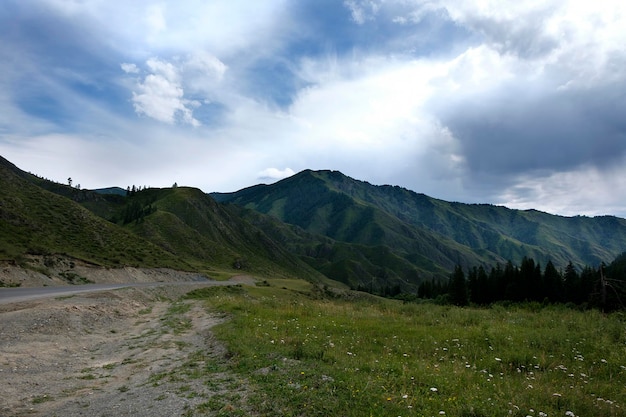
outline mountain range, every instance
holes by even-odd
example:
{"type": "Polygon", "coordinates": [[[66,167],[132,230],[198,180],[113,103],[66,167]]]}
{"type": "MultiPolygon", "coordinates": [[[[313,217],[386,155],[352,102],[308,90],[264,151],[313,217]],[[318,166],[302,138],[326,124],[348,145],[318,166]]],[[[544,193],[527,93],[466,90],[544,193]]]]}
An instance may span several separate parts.
{"type": "Polygon", "coordinates": [[[153,188],[129,191],[114,187],[98,190],[83,190],[49,181],[23,171],[0,157],[0,257],[9,260],[33,254],[61,254],[108,267],[134,265],[203,271],[207,274],[238,271],[265,276],[294,276],[327,283],[329,278],[355,288],[362,286],[394,286],[413,291],[420,282],[448,277],[454,266],[489,266],[530,257],[543,264],[549,261],[561,269],[571,262],[578,267],[610,262],[626,249],[626,220],[612,216],[588,217],[561,217],[533,210],[520,211],[492,205],[446,202],[396,186],[377,186],[348,177],[337,171],[305,171],[270,185],[258,185],[230,193],[207,193],[192,187],[153,188]]]}
{"type": "Polygon", "coordinates": [[[532,210],[521,211],[487,204],[467,204],[443,201],[396,186],[377,186],[350,178],[337,171],[304,171],[271,185],[258,185],[232,193],[212,193],[212,197],[219,202],[233,204],[252,211],[244,215],[262,229],[263,223],[254,221],[255,213],[267,214],[285,223],[296,226],[311,234],[333,239],[313,247],[292,241],[287,242],[292,250],[332,278],[354,285],[355,270],[368,276],[364,281],[380,277],[407,282],[413,277],[430,278],[449,273],[456,264],[466,267],[504,263],[510,260],[518,264],[524,257],[530,257],[545,265],[549,261],[562,269],[570,262],[579,267],[610,261],[626,249],[626,220],[612,216],[586,217],[563,217],[532,210]],[[367,258],[370,264],[358,261],[367,258]]]}

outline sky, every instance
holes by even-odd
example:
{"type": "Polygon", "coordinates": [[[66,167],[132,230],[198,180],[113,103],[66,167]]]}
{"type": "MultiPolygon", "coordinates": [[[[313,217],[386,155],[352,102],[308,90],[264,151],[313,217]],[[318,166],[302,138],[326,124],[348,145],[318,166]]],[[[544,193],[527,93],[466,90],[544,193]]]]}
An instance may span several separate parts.
{"type": "Polygon", "coordinates": [[[331,169],[376,185],[392,184],[448,201],[497,204],[519,209],[535,209],[561,215],[626,215],[626,3],[621,0],[530,0],[511,2],[496,0],[159,0],[3,0],[0,4],[0,155],[24,170],[65,184],[70,177],[83,188],[189,185],[210,192],[229,192],[260,183],[271,183],[305,169],[331,169]]]}

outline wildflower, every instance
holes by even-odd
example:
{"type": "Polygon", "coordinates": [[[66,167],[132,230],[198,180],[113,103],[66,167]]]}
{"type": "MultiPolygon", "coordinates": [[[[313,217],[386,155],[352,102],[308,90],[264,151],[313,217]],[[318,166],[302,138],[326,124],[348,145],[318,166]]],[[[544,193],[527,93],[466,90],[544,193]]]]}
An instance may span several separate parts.
{"type": "Polygon", "coordinates": [[[569,410],[565,412],[565,415],[569,417],[575,417],[575,414],[571,411],[569,410]]]}
{"type": "Polygon", "coordinates": [[[403,400],[404,399],[407,399],[409,397],[407,396],[409,395],[406,394],[402,395],[403,400]]]}
{"type": "Polygon", "coordinates": [[[502,359],[497,357],[494,359],[498,362],[501,362],[502,360],[502,359]]]}
{"type": "Polygon", "coordinates": [[[431,387],[430,390],[432,392],[438,392],[438,389],[435,387],[431,387]]]}
{"type": "Polygon", "coordinates": [[[439,410],[439,415],[445,415],[446,414],[445,411],[441,410],[440,412],[439,410]]]}

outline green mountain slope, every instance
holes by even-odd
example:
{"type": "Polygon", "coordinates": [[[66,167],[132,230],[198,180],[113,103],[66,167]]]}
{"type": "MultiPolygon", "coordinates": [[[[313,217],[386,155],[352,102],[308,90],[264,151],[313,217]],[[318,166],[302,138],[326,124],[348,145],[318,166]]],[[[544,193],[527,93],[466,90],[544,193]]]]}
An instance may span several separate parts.
{"type": "Polygon", "coordinates": [[[269,238],[260,230],[217,203],[208,195],[195,188],[181,187],[162,189],[147,189],[124,195],[83,190],[45,180],[24,172],[0,156],[0,259],[14,260],[25,254],[60,254],[109,267],[123,266],[166,267],[185,270],[240,272],[271,276],[298,277],[322,282],[325,277],[269,238]]]}
{"type": "Polygon", "coordinates": [[[307,170],[272,185],[259,185],[228,194],[211,194],[217,201],[228,202],[274,216],[282,221],[298,226],[309,232],[323,235],[342,242],[373,247],[387,247],[398,257],[412,262],[420,273],[433,272],[439,269],[450,271],[455,263],[466,265],[491,264],[508,260],[519,262],[524,256],[531,257],[544,264],[550,259],[558,267],[563,267],[570,261],[577,265],[596,265],[602,261],[609,262],[626,248],[626,220],[610,216],[593,218],[555,216],[533,210],[521,211],[490,205],[474,205],[442,201],[398,187],[373,185],[347,177],[339,172],[307,170]],[[430,260],[437,268],[420,265],[417,257],[430,260]]]}
{"type": "Polygon", "coordinates": [[[15,259],[26,254],[62,254],[93,263],[108,266],[137,265],[155,267],[169,267],[179,269],[190,269],[189,264],[129,231],[118,227],[102,219],[69,199],[45,190],[33,183],[38,181],[35,177],[20,170],[11,163],[0,157],[0,235],[0,259],[15,259]]]}
{"type": "Polygon", "coordinates": [[[385,246],[371,246],[337,241],[328,237],[310,233],[297,226],[287,224],[271,216],[230,204],[224,206],[260,229],[287,250],[297,255],[308,264],[331,279],[342,282],[353,288],[362,287],[376,289],[398,287],[405,291],[413,291],[421,280],[446,275],[447,271],[438,267],[430,260],[421,256],[411,261],[401,257],[385,246]]]}
{"type": "Polygon", "coordinates": [[[265,275],[287,275],[316,280],[321,279],[321,275],[267,236],[260,230],[215,202],[212,198],[198,189],[186,187],[163,189],[148,189],[138,192],[127,200],[125,207],[143,199],[142,207],[150,206],[150,212],[138,221],[127,223],[127,227],[138,235],[197,265],[210,265],[214,267],[239,269],[265,275]]]}

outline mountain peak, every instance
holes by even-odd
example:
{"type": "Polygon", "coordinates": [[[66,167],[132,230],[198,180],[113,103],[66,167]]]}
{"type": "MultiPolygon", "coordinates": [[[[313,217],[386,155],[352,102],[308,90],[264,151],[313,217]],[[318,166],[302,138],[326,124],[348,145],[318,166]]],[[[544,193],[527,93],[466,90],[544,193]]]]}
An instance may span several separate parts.
{"type": "Polygon", "coordinates": [[[434,265],[450,270],[454,264],[471,265],[489,265],[510,260],[518,262],[525,256],[532,257],[543,264],[550,260],[556,265],[563,267],[570,261],[579,266],[592,265],[613,259],[626,245],[626,221],[620,218],[613,222],[587,218],[567,218],[533,210],[523,211],[496,206],[446,202],[396,186],[378,186],[351,178],[339,171],[309,169],[271,185],[230,194],[226,201],[273,216],[310,232],[348,243],[372,246],[388,246],[398,257],[420,260],[416,268],[422,271],[436,272],[434,265]],[[433,264],[427,268],[425,258],[433,264]],[[608,240],[602,237],[610,236],[614,237],[608,240]]]}

